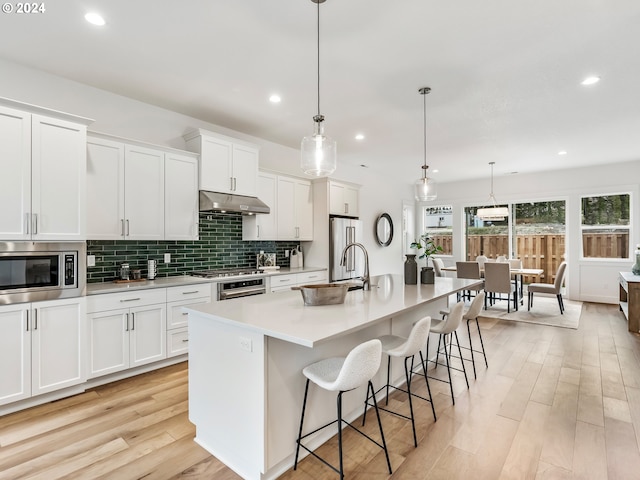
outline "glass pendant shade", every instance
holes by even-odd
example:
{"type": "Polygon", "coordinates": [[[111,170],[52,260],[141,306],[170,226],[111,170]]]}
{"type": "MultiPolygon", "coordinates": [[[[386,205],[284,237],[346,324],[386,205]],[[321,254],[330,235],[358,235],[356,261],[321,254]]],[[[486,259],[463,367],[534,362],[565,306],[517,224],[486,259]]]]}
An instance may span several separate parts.
{"type": "Polygon", "coordinates": [[[437,187],[434,181],[428,177],[424,176],[416,181],[415,186],[415,197],[417,201],[429,201],[437,199],[437,187]]]}
{"type": "Polygon", "coordinates": [[[305,136],[301,142],[301,168],[305,174],[318,177],[327,176],[333,173],[337,167],[337,142],[324,134],[323,120],[319,121],[315,120],[315,130],[313,135],[305,136]]]}
{"type": "Polygon", "coordinates": [[[509,216],[509,211],[508,207],[499,207],[495,198],[493,191],[493,170],[495,162],[488,162],[491,167],[491,191],[489,197],[489,202],[491,206],[483,208],[479,208],[476,213],[479,218],[484,221],[502,221],[509,216]]]}

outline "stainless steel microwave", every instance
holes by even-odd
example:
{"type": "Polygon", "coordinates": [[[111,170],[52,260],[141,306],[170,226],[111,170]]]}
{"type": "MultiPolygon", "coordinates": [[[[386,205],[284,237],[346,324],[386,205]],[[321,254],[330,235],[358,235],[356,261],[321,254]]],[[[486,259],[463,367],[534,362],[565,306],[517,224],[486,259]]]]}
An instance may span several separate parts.
{"type": "Polygon", "coordinates": [[[0,304],[7,304],[75,297],[84,295],[86,283],[86,244],[82,242],[0,242],[0,304]]]}

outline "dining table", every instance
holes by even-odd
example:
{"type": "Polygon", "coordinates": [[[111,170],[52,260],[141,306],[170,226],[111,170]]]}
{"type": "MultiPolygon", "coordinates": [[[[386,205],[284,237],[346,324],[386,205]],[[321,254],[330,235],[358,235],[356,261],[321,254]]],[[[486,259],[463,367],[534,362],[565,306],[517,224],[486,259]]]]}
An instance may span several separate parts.
{"type": "MultiPolygon", "coordinates": [[[[510,268],[510,272],[515,282],[515,287],[519,294],[521,301],[523,301],[523,276],[539,276],[543,274],[544,270],[540,268],[510,268]]],[[[446,266],[440,270],[444,271],[455,272],[458,270],[454,264],[453,266],[446,266]]],[[[480,273],[483,278],[484,275],[484,269],[480,267],[480,273]]]]}

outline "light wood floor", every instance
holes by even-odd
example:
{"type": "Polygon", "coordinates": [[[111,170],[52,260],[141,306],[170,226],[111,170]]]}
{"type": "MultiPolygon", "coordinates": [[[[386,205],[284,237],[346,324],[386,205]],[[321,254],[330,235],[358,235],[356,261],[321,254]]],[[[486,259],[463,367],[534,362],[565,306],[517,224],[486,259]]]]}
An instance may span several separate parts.
{"type": "MultiPolygon", "coordinates": [[[[584,304],[579,330],[573,330],[504,321],[483,321],[481,326],[489,356],[489,368],[479,365],[477,381],[471,375],[469,391],[460,375],[455,378],[456,406],[452,406],[446,385],[431,381],[438,418],[434,424],[428,404],[418,405],[418,449],[412,446],[410,423],[386,413],[382,416],[394,473],[389,477],[382,452],[354,432],[345,431],[346,472],[349,479],[639,479],[640,471],[640,336],[627,333],[625,321],[615,306],[584,304]]],[[[77,396],[0,418],[0,479],[208,479],[223,480],[240,478],[193,442],[194,430],[187,417],[187,363],[98,388],[77,396]]],[[[311,457],[303,459],[296,472],[290,471],[280,477],[285,480],[336,479],[336,474],[311,457]]],[[[391,396],[391,404],[400,409],[407,407],[404,397],[398,393],[391,396]]],[[[334,459],[335,438],[322,447],[322,454],[334,459]]],[[[371,415],[365,427],[375,435],[377,425],[371,415]]],[[[419,376],[413,385],[425,385],[419,376]]]]}

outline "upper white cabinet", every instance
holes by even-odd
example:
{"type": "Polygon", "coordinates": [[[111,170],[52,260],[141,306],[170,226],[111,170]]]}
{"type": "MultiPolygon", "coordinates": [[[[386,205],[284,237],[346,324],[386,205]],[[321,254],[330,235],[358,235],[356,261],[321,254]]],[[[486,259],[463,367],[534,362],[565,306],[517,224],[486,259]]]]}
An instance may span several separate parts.
{"type": "Polygon", "coordinates": [[[86,156],[86,127],[91,121],[83,118],[51,111],[0,98],[0,165],[2,172],[0,179],[0,201],[3,206],[0,212],[0,240],[81,240],[85,238],[86,156]]]}
{"type": "Polygon", "coordinates": [[[270,209],[270,214],[243,215],[243,240],[273,240],[277,239],[278,232],[277,227],[277,220],[276,203],[278,176],[269,173],[261,172],[258,174],[257,197],[267,205],[270,209]]]}
{"type": "Polygon", "coordinates": [[[158,147],[123,142],[116,137],[100,134],[90,134],[87,143],[87,204],[88,216],[87,235],[88,239],[116,240],[120,239],[133,240],[184,240],[197,239],[198,234],[197,171],[197,157],[187,152],[166,151],[158,147]]]}
{"type": "Polygon", "coordinates": [[[311,182],[305,179],[260,172],[258,178],[258,197],[270,207],[270,214],[259,214],[251,216],[243,216],[243,240],[298,240],[302,241],[313,240],[313,199],[311,182]]]}
{"type": "Polygon", "coordinates": [[[165,189],[164,193],[165,235],[165,240],[198,240],[198,159],[175,153],[165,153],[165,189]]]}
{"type": "Polygon", "coordinates": [[[330,214],[335,215],[339,215],[353,217],[357,217],[359,214],[359,190],[357,186],[352,185],[331,180],[329,183],[329,198],[330,214]]]}
{"type": "Polygon", "coordinates": [[[257,146],[229,137],[199,129],[184,136],[188,150],[200,154],[200,161],[199,186],[200,190],[235,194],[246,196],[257,196],[259,150],[257,146]]]}
{"type": "Polygon", "coordinates": [[[313,240],[313,205],[311,185],[309,181],[292,177],[288,177],[278,176],[277,207],[278,240],[313,240]]]}
{"type": "Polygon", "coordinates": [[[0,361],[3,366],[3,373],[0,377],[0,404],[7,404],[33,396],[58,390],[80,384],[86,380],[85,361],[86,356],[84,327],[85,321],[84,298],[68,299],[0,306],[0,361]]]}

